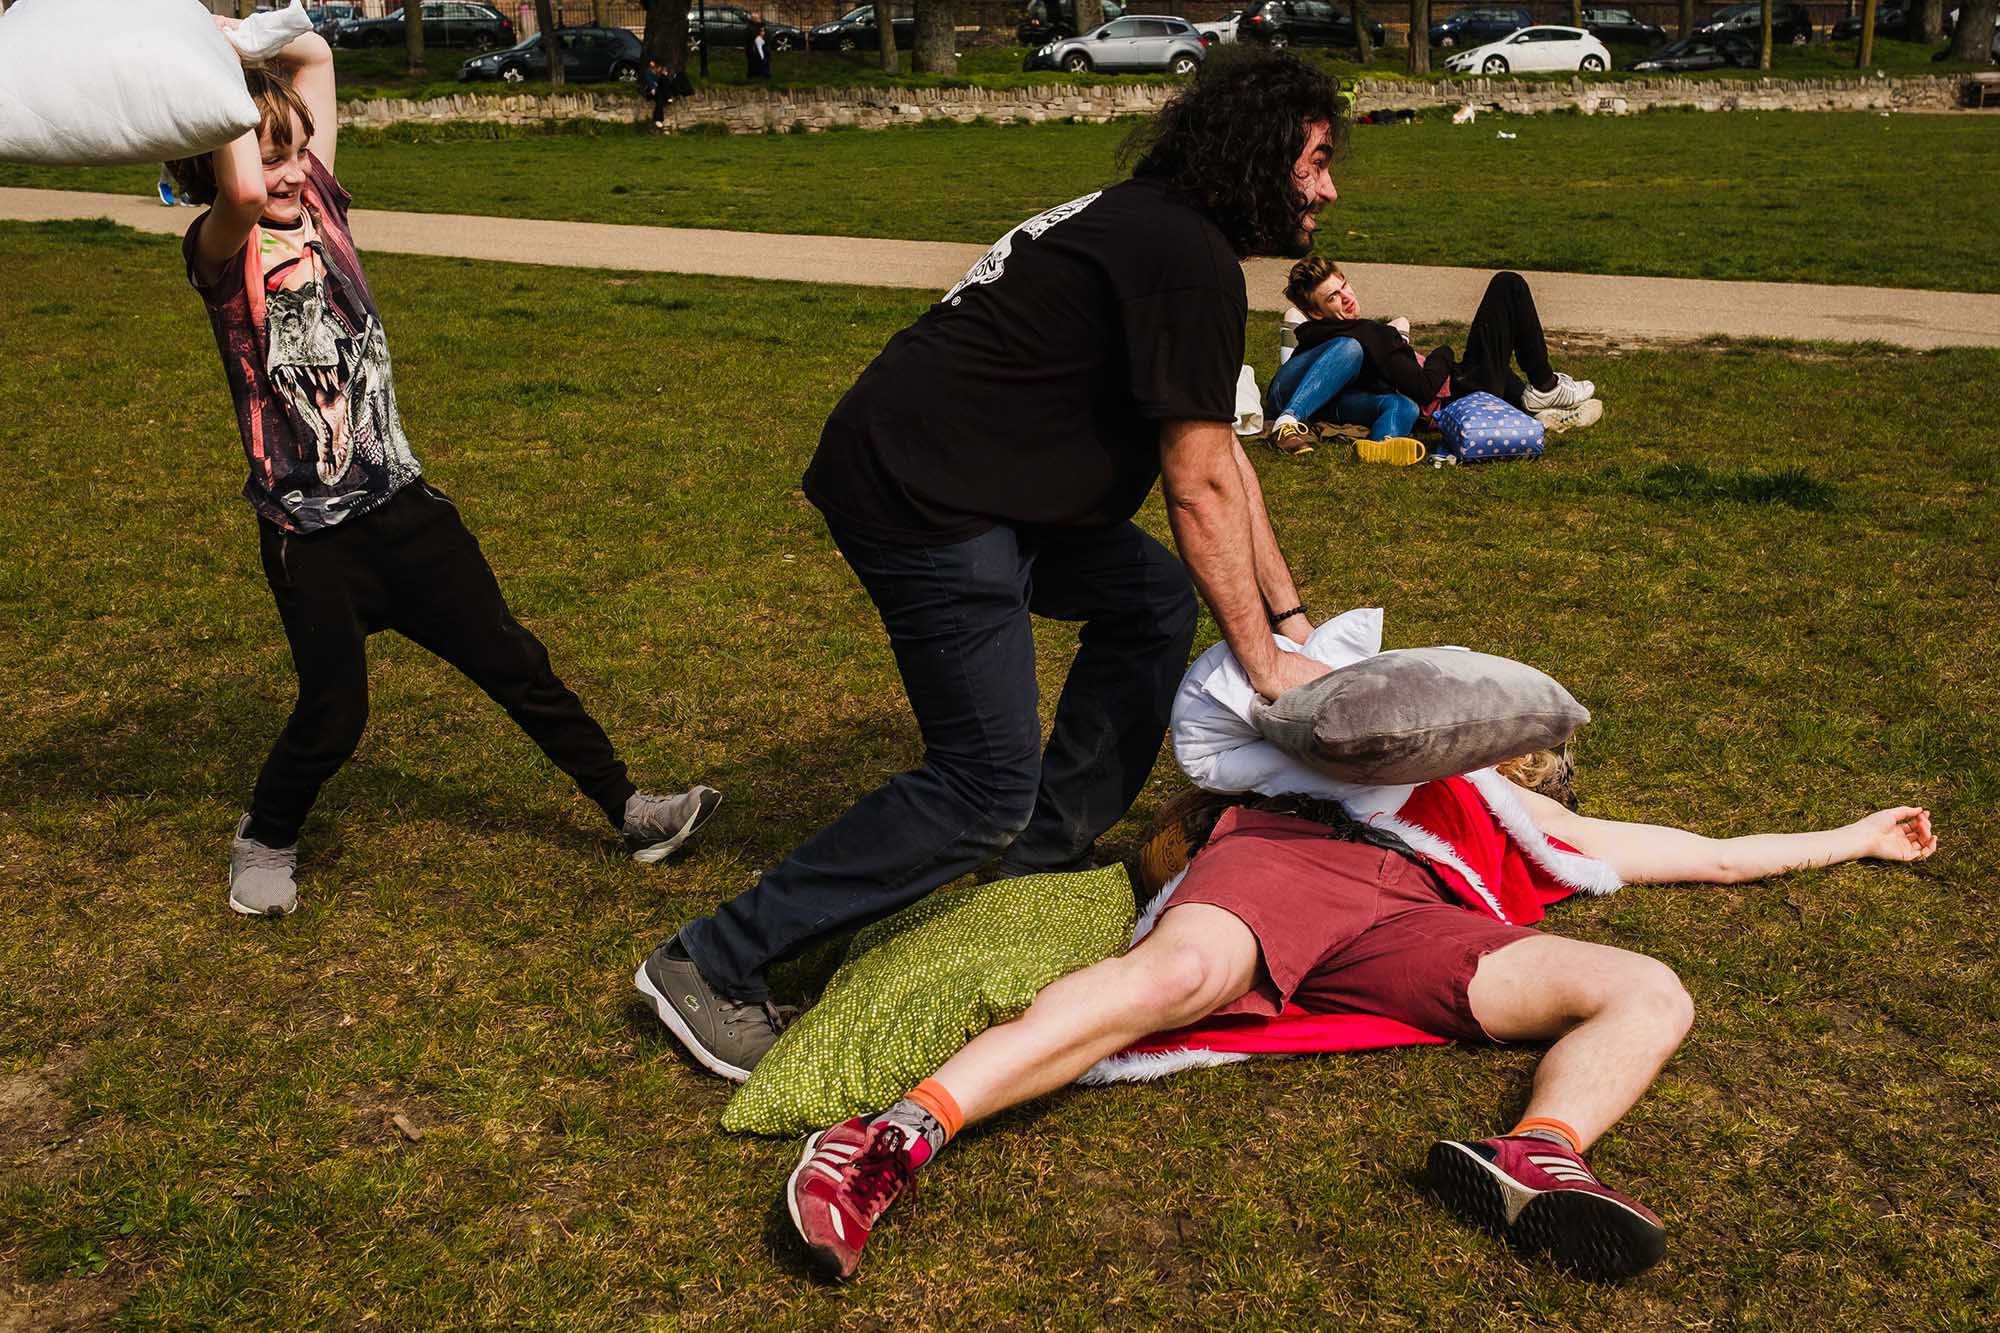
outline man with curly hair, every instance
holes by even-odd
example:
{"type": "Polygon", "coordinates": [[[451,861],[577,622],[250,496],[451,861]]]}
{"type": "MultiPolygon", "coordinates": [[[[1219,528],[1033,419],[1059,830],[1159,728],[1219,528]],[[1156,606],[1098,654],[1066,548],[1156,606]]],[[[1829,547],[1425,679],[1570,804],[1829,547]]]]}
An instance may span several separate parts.
{"type": "Polygon", "coordinates": [[[919,321],[896,335],[833,410],[803,485],[880,613],[925,744],[921,766],[891,778],[712,915],[688,922],[641,965],[634,981],[675,1036],[710,1072],[741,1081],[779,1034],[765,971],[816,940],[890,913],[996,857],[1006,874],[1068,870],[1088,864],[1096,838],[1125,815],[1153,768],[1195,633],[1198,591],[1257,688],[1271,698],[1326,669],[1273,646],[1272,630],[1303,641],[1311,626],[1268,519],[1257,480],[1231,429],[1247,311],[1242,258],[1308,253],[1318,211],[1337,197],[1328,171],[1346,129],[1334,83],[1291,56],[1266,51],[1214,62],[1127,145],[1132,178],[1051,208],[1009,230],[919,321]],[[1043,746],[1032,615],[1081,623],[1080,643],[1043,746]],[[1181,561],[1131,520],[1158,478],[1181,561]]]}

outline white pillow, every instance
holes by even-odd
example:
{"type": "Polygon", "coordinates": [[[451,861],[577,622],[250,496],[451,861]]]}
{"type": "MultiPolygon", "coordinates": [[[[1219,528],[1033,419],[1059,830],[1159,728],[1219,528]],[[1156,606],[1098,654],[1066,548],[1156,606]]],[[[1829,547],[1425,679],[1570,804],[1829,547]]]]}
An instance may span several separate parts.
{"type": "Polygon", "coordinates": [[[240,59],[199,0],[18,0],[0,18],[0,159],[60,165],[160,162],[210,151],[257,127],[258,115],[246,89],[240,59]]]}

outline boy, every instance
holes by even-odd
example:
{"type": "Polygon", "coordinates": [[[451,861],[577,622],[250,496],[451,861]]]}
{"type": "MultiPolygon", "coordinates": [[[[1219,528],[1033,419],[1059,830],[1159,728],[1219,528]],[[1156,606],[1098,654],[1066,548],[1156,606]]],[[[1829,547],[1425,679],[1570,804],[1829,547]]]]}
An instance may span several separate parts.
{"type": "Polygon", "coordinates": [[[258,514],[264,569],[287,633],[299,678],[299,699],[258,778],[249,813],[238,824],[231,851],[229,907],[242,914],[277,917],[296,908],[297,834],[323,783],[347,760],[360,740],[367,713],[365,638],[376,629],[395,629],[455,666],[488,693],[600,807],[639,862],[655,863],[682,845],[713,811],[721,796],[704,785],[664,799],[637,791],[600,727],[552,671],[542,643],[513,619],[488,564],[452,502],[422,479],[399,420],[384,333],[347,227],[349,196],[332,174],[337,128],[333,60],[324,38],[306,33],[280,53],[277,71],[247,66],[245,80],[260,112],[260,128],[207,155],[171,164],[182,196],[210,207],[190,228],[182,244],[190,281],[204,298],[220,348],[251,470],[243,493],[258,514]]]}

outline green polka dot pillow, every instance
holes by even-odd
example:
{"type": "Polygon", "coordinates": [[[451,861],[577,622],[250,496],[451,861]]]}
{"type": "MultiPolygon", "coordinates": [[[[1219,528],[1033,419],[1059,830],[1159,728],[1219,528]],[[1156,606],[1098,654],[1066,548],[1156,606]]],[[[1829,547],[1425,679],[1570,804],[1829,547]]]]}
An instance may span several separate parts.
{"type": "Polygon", "coordinates": [[[1122,865],[1082,872],[1021,877],[939,891],[860,932],[818,1002],[787,1029],[725,1109],[722,1124],[729,1131],[786,1136],[803,1134],[891,1104],[987,1027],[1019,1016],[1041,988],[1065,974],[1124,951],[1134,922],[1134,896],[1122,865]]]}

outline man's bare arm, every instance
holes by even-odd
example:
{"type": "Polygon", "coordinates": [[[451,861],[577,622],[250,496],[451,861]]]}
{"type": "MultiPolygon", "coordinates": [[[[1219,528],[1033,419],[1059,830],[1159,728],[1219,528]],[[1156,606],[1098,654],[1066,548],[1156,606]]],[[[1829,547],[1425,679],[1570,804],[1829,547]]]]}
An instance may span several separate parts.
{"type": "MultiPolygon", "coordinates": [[[[1245,489],[1252,528],[1252,540],[1256,580],[1269,614],[1286,611],[1303,604],[1271,524],[1257,475],[1241,444],[1231,433],[1236,464],[1245,489]]],[[[1296,642],[1303,643],[1314,628],[1308,616],[1300,612],[1273,626],[1277,631],[1296,642]]]]}

